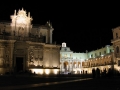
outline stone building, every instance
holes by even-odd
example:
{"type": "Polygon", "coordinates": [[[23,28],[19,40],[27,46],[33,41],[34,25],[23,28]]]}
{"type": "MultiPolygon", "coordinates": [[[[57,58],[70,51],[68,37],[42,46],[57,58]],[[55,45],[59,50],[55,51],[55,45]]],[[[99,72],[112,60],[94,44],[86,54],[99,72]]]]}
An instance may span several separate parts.
{"type": "Polygon", "coordinates": [[[63,74],[74,73],[74,74],[76,73],[80,73],[82,70],[82,62],[89,57],[87,57],[87,53],[76,53],[70,50],[70,47],[67,47],[65,42],[61,44],[63,45],[62,46],[60,52],[60,73],[63,74]]]}
{"type": "Polygon", "coordinates": [[[104,70],[108,71],[110,67],[111,68],[113,64],[113,63],[116,64],[116,62],[113,62],[113,46],[106,45],[106,46],[100,49],[92,51],[87,53],[88,56],[89,57],[82,62],[82,67],[85,69],[82,69],[88,73],[92,73],[92,69],[96,69],[99,68],[102,73],[104,70]]]}
{"type": "Polygon", "coordinates": [[[111,45],[106,45],[105,47],[95,50],[89,52],[87,51],[84,53],[76,53],[70,50],[70,48],[66,46],[66,43],[62,43],[62,46],[60,52],[60,72],[63,73],[77,73],[75,74],[82,73],[92,73],[93,68],[94,69],[96,70],[97,68],[99,69],[101,73],[102,73],[105,69],[107,73],[110,68],[115,70],[119,72],[120,74],[120,27],[117,27],[112,30],[113,32],[113,40],[112,38],[111,42],[113,45],[109,46],[111,45]]]}
{"type": "Polygon", "coordinates": [[[51,24],[52,23],[48,22],[44,25],[32,25],[32,23],[31,23],[33,19],[30,15],[30,12],[27,13],[23,8],[22,10],[18,10],[18,12],[14,11],[14,15],[12,15],[10,16],[11,20],[11,22],[0,22],[0,74],[3,74],[7,72],[20,72],[28,70],[31,70],[34,74],[34,72],[40,74],[46,74],[53,73],[57,74],[59,72],[60,64],[59,57],[60,59],[60,45],[53,44],[52,41],[52,33],[54,29],[51,24]]]}

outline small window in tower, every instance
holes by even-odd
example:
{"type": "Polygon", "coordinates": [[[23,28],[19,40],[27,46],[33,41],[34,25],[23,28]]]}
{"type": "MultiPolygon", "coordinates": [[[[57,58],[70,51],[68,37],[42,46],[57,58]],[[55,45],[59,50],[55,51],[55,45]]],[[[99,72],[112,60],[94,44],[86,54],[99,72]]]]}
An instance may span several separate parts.
{"type": "Polygon", "coordinates": [[[101,52],[99,52],[99,55],[101,55],[101,52]]]}
{"type": "Polygon", "coordinates": [[[116,38],[118,38],[118,33],[116,33],[116,38]]]}
{"type": "Polygon", "coordinates": [[[119,53],[119,47],[117,45],[116,49],[116,53],[119,53]]]}

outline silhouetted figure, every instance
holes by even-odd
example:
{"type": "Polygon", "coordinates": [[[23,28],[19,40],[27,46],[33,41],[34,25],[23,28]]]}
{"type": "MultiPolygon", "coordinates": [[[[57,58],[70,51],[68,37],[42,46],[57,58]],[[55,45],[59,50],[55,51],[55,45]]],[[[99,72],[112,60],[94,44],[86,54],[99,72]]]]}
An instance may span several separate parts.
{"type": "Polygon", "coordinates": [[[84,71],[83,69],[83,73],[84,75],[84,71]]]}
{"type": "Polygon", "coordinates": [[[105,67],[103,74],[104,72],[104,77],[106,77],[106,72],[107,72],[105,67]]]}
{"type": "Polygon", "coordinates": [[[36,74],[34,71],[34,76],[36,74]]]}
{"type": "Polygon", "coordinates": [[[110,67],[108,70],[108,77],[112,77],[113,75],[112,69],[110,67]]]}
{"type": "Polygon", "coordinates": [[[92,75],[94,79],[95,77],[95,69],[92,69],[92,75]]]}
{"type": "Polygon", "coordinates": [[[82,75],[82,70],[81,73],[82,75]]]}
{"type": "Polygon", "coordinates": [[[96,77],[99,78],[100,76],[100,69],[98,67],[96,70],[96,77]]]}

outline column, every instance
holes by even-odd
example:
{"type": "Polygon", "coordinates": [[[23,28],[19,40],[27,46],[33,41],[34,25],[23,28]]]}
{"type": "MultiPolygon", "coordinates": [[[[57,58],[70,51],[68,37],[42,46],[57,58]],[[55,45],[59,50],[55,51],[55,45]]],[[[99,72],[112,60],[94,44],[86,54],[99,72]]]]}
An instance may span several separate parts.
{"type": "Polygon", "coordinates": [[[53,30],[50,30],[50,44],[52,44],[52,34],[53,30]]]}
{"type": "Polygon", "coordinates": [[[48,43],[48,29],[46,32],[46,43],[48,43]]]}
{"type": "Polygon", "coordinates": [[[27,48],[27,56],[26,60],[27,58],[26,63],[26,67],[28,68],[29,67],[30,55],[29,56],[30,52],[29,48],[27,48]]]}
{"type": "Polygon", "coordinates": [[[61,71],[63,72],[64,67],[63,62],[62,60],[61,65],[61,71]]]}
{"type": "Polygon", "coordinates": [[[14,56],[13,58],[14,52],[14,44],[15,40],[11,41],[10,49],[11,47],[10,54],[10,64],[9,68],[10,66],[10,71],[13,71],[14,65],[13,66],[14,62],[14,56]]]}

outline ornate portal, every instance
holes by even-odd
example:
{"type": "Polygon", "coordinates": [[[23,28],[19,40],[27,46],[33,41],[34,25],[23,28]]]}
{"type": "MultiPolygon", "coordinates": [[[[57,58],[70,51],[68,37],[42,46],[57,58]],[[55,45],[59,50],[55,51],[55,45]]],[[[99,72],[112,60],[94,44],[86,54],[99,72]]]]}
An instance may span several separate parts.
{"type": "Polygon", "coordinates": [[[15,9],[14,15],[11,15],[11,18],[12,22],[10,23],[0,23],[0,28],[5,31],[2,34],[2,30],[0,33],[0,74],[3,74],[7,72],[18,72],[18,73],[22,71],[23,72],[29,70],[33,71],[31,72],[34,73],[34,72],[37,74],[47,74],[52,73],[57,74],[59,70],[59,61],[59,50],[60,46],[55,44],[52,44],[52,33],[53,29],[50,23],[51,22],[44,24],[46,25],[39,25],[39,24],[34,26],[31,24],[32,18],[30,15],[29,11],[28,14],[28,16],[24,9],[20,10],[19,9],[17,14],[15,9]],[[46,50],[50,50],[48,51],[46,53],[46,50]],[[54,69],[53,67],[58,67],[54,69]],[[53,47],[54,49],[54,50],[52,49],[53,47]],[[48,48],[50,49],[47,49],[48,48]]]}

